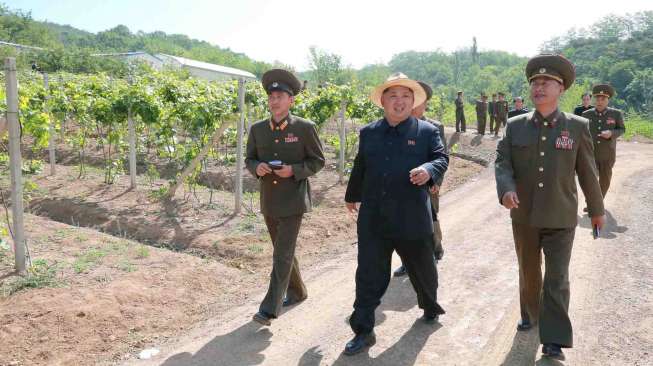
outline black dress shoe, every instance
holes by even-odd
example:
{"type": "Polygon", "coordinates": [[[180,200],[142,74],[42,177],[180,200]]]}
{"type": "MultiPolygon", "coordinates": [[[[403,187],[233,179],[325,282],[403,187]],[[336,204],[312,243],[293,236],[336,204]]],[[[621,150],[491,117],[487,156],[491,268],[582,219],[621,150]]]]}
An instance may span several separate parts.
{"type": "Polygon", "coordinates": [[[372,346],[376,343],[375,333],[373,331],[369,333],[364,333],[358,334],[350,341],[346,345],[344,352],[345,355],[353,355],[359,353],[372,346]]]}
{"type": "Polygon", "coordinates": [[[522,319],[520,319],[517,326],[517,330],[520,331],[525,331],[529,330],[533,327],[532,323],[528,320],[522,319]]]}
{"type": "Polygon", "coordinates": [[[544,344],[542,347],[542,353],[544,356],[560,360],[564,360],[565,358],[564,354],[561,349],[560,345],[550,343],[548,344],[544,344]]]}
{"type": "Polygon", "coordinates": [[[273,317],[265,312],[261,311],[260,311],[253,315],[253,320],[261,324],[266,326],[270,326],[271,324],[271,320],[273,317]]]}
{"type": "Polygon", "coordinates": [[[434,254],[435,259],[439,261],[440,260],[442,260],[444,254],[444,250],[436,252],[434,254]]]}
{"type": "Polygon", "coordinates": [[[394,276],[397,277],[405,276],[407,274],[407,270],[405,266],[403,265],[402,265],[394,271],[394,276]]]}
{"type": "Polygon", "coordinates": [[[427,314],[426,311],[420,319],[425,323],[430,324],[435,324],[439,319],[439,315],[437,314],[427,314]]]}
{"type": "Polygon", "coordinates": [[[291,306],[304,301],[307,298],[305,297],[302,299],[292,299],[288,297],[285,297],[283,300],[282,306],[285,307],[291,306]]]}

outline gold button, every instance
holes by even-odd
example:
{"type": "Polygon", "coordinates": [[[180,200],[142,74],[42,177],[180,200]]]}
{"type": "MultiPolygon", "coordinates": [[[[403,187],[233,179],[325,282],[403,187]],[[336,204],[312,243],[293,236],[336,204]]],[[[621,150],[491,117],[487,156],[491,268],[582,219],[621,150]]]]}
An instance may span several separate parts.
{"type": "Polygon", "coordinates": [[[540,152],[540,156],[544,156],[545,153],[544,152],[540,152]]]}
{"type": "Polygon", "coordinates": [[[280,141],[277,139],[275,139],[275,143],[278,143],[280,141]]]}
{"type": "Polygon", "coordinates": [[[278,154],[276,153],[274,153],[274,156],[278,156],[278,154]]]}
{"type": "Polygon", "coordinates": [[[280,130],[280,128],[278,127],[276,127],[276,130],[280,130]]]}
{"type": "Polygon", "coordinates": [[[600,144],[600,141],[597,141],[597,144],[600,144]]]}
{"type": "Polygon", "coordinates": [[[548,122],[544,122],[544,126],[548,126],[548,122]]]}
{"type": "Polygon", "coordinates": [[[278,183],[275,179],[273,182],[273,184],[277,184],[278,183]]]}
{"type": "Polygon", "coordinates": [[[543,187],[543,183],[539,183],[538,185],[541,189],[543,187]]]}
{"type": "Polygon", "coordinates": [[[539,171],[542,172],[543,172],[544,168],[543,167],[539,167],[539,171]]]}
{"type": "Polygon", "coordinates": [[[544,137],[543,135],[541,139],[543,140],[541,141],[543,141],[547,140],[546,139],[545,135],[544,137]]]}

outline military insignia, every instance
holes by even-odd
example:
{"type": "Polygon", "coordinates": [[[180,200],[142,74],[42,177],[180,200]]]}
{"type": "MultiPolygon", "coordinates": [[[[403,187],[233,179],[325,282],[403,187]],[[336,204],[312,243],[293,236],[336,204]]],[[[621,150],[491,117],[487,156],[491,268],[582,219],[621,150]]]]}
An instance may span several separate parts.
{"type": "Polygon", "coordinates": [[[278,82],[274,82],[270,85],[273,87],[278,87],[279,85],[279,83],[278,82]]]}
{"type": "Polygon", "coordinates": [[[293,133],[289,133],[285,139],[283,140],[287,143],[299,142],[297,141],[299,140],[297,136],[296,135],[295,137],[293,133]]]}
{"type": "Polygon", "coordinates": [[[409,139],[408,141],[407,139],[407,144],[410,146],[414,146],[416,145],[416,141],[411,139],[409,139]]]}
{"type": "Polygon", "coordinates": [[[616,123],[615,119],[610,117],[608,118],[607,119],[607,124],[611,125],[616,123]]]}
{"type": "Polygon", "coordinates": [[[573,150],[574,143],[574,139],[570,138],[569,135],[569,131],[567,130],[562,130],[560,136],[556,138],[555,147],[556,149],[561,150],[573,150]]]}
{"type": "Polygon", "coordinates": [[[546,72],[546,68],[540,68],[539,71],[540,74],[542,74],[546,72]]]}

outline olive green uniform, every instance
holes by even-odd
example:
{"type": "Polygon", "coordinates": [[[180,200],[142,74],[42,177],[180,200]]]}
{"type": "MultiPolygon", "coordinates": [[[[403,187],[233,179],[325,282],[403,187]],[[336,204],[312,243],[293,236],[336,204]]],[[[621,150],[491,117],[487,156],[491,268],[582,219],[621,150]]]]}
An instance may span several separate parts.
{"type": "Polygon", "coordinates": [[[465,132],[466,130],[466,122],[464,112],[464,102],[462,98],[458,97],[455,101],[455,108],[456,106],[455,112],[456,120],[455,124],[456,132],[465,132]]]}
{"type": "MultiPolygon", "coordinates": [[[[440,258],[443,252],[442,239],[442,233],[441,229],[438,215],[439,211],[439,192],[430,194],[432,209],[433,209],[434,217],[433,225],[434,227],[433,239],[434,245],[434,253],[436,258],[440,258]]],[[[448,154],[448,150],[445,132],[443,124],[438,121],[427,118],[423,118],[427,121],[431,123],[437,127],[439,131],[444,148],[444,152],[448,154]]],[[[444,176],[443,176],[434,183],[441,187],[443,182],[444,176]]]]}
{"type": "Polygon", "coordinates": [[[477,100],[476,103],[477,125],[477,130],[479,134],[485,134],[485,130],[486,126],[488,109],[488,102],[481,100],[477,100]]]}
{"type": "Polygon", "coordinates": [[[259,309],[273,317],[278,317],[285,291],[290,299],[299,300],[306,298],[306,289],[301,278],[295,252],[296,240],[304,213],[311,211],[311,200],[309,178],[324,167],[325,161],[322,147],[314,122],[290,115],[280,122],[275,124],[271,119],[259,121],[251,126],[247,142],[246,167],[256,177],[256,168],[260,163],[278,160],[287,165],[291,165],[294,175],[288,178],[281,178],[273,173],[258,177],[260,182],[260,205],[273,245],[273,265],[268,291],[259,309]]]}
{"type": "Polygon", "coordinates": [[[493,100],[488,102],[488,112],[490,120],[490,133],[494,132],[494,127],[496,115],[496,105],[497,101],[493,100]]]}
{"type": "Polygon", "coordinates": [[[504,138],[498,143],[495,170],[498,197],[500,202],[506,192],[516,192],[519,200],[519,207],[511,209],[512,226],[519,267],[520,297],[522,320],[539,321],[540,341],[544,344],[551,343],[566,347],[573,346],[572,328],[568,313],[570,293],[568,269],[577,220],[577,199],[575,175],[585,195],[590,217],[604,215],[604,207],[595,167],[592,142],[587,121],[574,115],[562,113],[557,110],[546,119],[537,112],[516,116],[508,123],[504,138]],[[545,271],[543,284],[541,270],[541,251],[545,254],[545,271]]]}
{"type": "Polygon", "coordinates": [[[594,145],[594,154],[599,176],[599,181],[603,197],[605,197],[610,186],[612,171],[616,158],[616,146],[618,137],[622,135],[625,131],[624,119],[622,111],[613,108],[607,107],[603,112],[599,112],[595,109],[589,109],[581,115],[589,120],[589,126],[594,145]],[[603,130],[608,130],[612,131],[612,135],[610,139],[605,139],[599,136],[603,130]]]}
{"type": "Polygon", "coordinates": [[[496,124],[494,132],[497,136],[502,125],[506,125],[507,118],[507,114],[509,109],[508,102],[504,100],[505,101],[497,101],[495,105],[495,116],[496,124]]]}

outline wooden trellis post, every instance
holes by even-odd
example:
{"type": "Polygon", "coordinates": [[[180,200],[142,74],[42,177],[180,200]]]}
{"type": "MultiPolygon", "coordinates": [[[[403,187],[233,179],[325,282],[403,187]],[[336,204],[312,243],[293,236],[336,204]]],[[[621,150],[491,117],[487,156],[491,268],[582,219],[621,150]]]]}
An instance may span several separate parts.
{"type": "Polygon", "coordinates": [[[26,250],[24,232],[23,208],[22,162],[20,146],[20,127],[18,119],[18,89],[15,58],[10,57],[5,59],[7,121],[9,133],[9,144],[11,187],[11,195],[13,227],[12,231],[14,244],[15,262],[15,268],[18,273],[22,275],[26,274],[26,250]]]}

